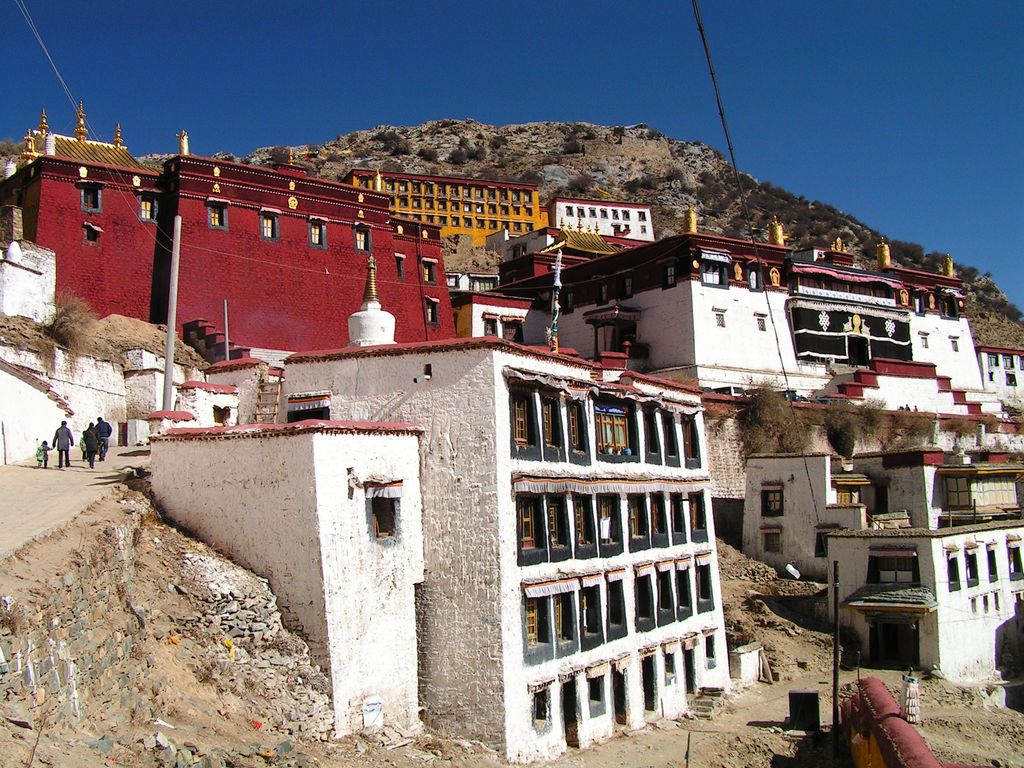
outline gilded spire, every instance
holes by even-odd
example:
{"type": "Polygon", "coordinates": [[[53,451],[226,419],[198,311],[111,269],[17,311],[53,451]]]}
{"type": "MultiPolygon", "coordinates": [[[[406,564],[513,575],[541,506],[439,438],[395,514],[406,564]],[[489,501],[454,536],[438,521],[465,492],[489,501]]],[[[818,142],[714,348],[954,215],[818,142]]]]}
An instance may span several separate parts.
{"type": "Polygon", "coordinates": [[[295,160],[293,148],[289,146],[288,151],[288,164],[290,165],[294,164],[295,160]]]}
{"type": "Polygon", "coordinates": [[[80,101],[76,112],[77,122],[75,132],[76,139],[82,143],[86,140],[88,133],[85,122],[84,103],[80,101]]]}
{"type": "Polygon", "coordinates": [[[49,128],[45,109],[44,107],[41,111],[40,119],[38,129],[39,133],[44,136],[49,132],[49,128]]]}
{"type": "Polygon", "coordinates": [[[116,148],[122,148],[124,145],[120,123],[116,123],[115,132],[113,143],[116,148]]]}
{"type": "Polygon", "coordinates": [[[774,245],[785,245],[785,236],[782,224],[774,213],[769,224],[769,242],[774,245]]]}
{"type": "Polygon", "coordinates": [[[367,274],[367,279],[363,299],[363,306],[373,303],[379,304],[376,276],[376,263],[375,258],[372,254],[368,259],[367,274]]]}
{"type": "Polygon", "coordinates": [[[375,185],[374,189],[377,191],[384,191],[384,184],[382,174],[380,170],[378,170],[375,177],[375,185]]]}
{"type": "Polygon", "coordinates": [[[688,204],[684,212],[685,232],[690,233],[697,233],[697,214],[692,204],[688,204]]]}
{"type": "Polygon", "coordinates": [[[887,269],[891,267],[891,263],[890,246],[883,236],[876,246],[876,256],[877,268],[881,270],[887,269]]]}

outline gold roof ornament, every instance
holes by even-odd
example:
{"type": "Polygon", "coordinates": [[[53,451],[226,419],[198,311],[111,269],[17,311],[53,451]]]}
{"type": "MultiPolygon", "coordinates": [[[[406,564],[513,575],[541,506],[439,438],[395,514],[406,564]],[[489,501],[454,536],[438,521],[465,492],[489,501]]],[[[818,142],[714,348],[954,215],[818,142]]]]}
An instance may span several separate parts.
{"type": "Polygon", "coordinates": [[[49,132],[49,128],[45,108],[42,108],[41,111],[39,124],[38,129],[39,133],[44,136],[49,132]]]}
{"type": "Polygon", "coordinates": [[[370,303],[379,303],[376,276],[376,262],[375,257],[371,254],[368,259],[367,266],[367,280],[364,292],[363,301],[364,306],[370,303]]]}
{"type": "Polygon", "coordinates": [[[692,204],[688,204],[684,212],[684,228],[686,233],[697,233],[697,214],[692,204]]]}
{"type": "Polygon", "coordinates": [[[375,177],[375,182],[374,189],[377,191],[384,191],[384,183],[381,171],[378,170],[375,177]]]}
{"type": "Polygon", "coordinates": [[[36,151],[34,138],[31,130],[28,130],[24,139],[24,146],[21,158],[25,160],[32,160],[40,154],[36,151]]]}
{"type": "Polygon", "coordinates": [[[951,255],[947,253],[945,256],[943,263],[943,274],[948,277],[955,277],[955,272],[954,263],[951,255]]]}
{"type": "Polygon", "coordinates": [[[295,160],[294,155],[293,148],[289,146],[288,151],[288,159],[287,161],[289,165],[293,165],[295,160]]]}
{"type": "Polygon", "coordinates": [[[124,146],[120,123],[116,123],[114,139],[113,140],[113,145],[118,148],[123,148],[124,146]]]}
{"type": "Polygon", "coordinates": [[[773,214],[772,218],[769,224],[769,242],[774,245],[785,246],[785,236],[782,223],[778,220],[777,216],[773,214]]]}
{"type": "Polygon", "coordinates": [[[837,236],[831,245],[831,250],[844,253],[847,252],[847,246],[840,236],[837,236]]]}
{"type": "Polygon", "coordinates": [[[85,121],[84,104],[80,100],[76,113],[77,122],[76,123],[75,136],[78,141],[83,142],[86,140],[88,133],[85,121]]]}
{"type": "Polygon", "coordinates": [[[182,156],[186,156],[190,154],[189,149],[189,136],[187,131],[183,129],[177,136],[178,140],[178,154],[182,156]]]}
{"type": "Polygon", "coordinates": [[[890,246],[883,236],[877,245],[876,243],[876,260],[877,268],[881,270],[887,269],[891,267],[891,261],[890,246]]]}

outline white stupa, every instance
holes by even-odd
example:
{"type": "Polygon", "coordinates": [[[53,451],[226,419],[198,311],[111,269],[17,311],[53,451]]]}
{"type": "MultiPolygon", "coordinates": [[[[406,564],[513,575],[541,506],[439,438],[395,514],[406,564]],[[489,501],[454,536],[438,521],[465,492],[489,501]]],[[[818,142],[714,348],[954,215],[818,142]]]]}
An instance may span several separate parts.
{"type": "Polygon", "coordinates": [[[395,344],[395,316],[382,309],[378,296],[376,280],[376,259],[371,255],[368,260],[368,275],[362,303],[359,311],[354,313],[348,318],[349,346],[369,346],[395,344]]]}

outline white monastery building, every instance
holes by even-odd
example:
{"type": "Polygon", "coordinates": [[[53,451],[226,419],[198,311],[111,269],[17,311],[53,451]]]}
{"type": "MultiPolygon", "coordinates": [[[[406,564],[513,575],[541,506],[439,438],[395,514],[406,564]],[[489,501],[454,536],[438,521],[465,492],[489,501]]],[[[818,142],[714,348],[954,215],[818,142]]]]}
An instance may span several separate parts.
{"type": "MultiPolygon", "coordinates": [[[[811,396],[881,400],[892,409],[912,403],[924,411],[965,415],[1001,412],[999,402],[982,388],[961,286],[949,259],[941,274],[893,266],[886,242],[878,243],[875,270],[859,268],[838,239],[831,247],[794,253],[786,244],[781,224],[773,220],[769,243],[756,243],[697,231],[696,214],[689,210],[685,234],[591,258],[563,260],[559,343],[591,358],[608,351],[628,354],[631,369],[695,378],[703,388],[746,387],[761,383],[811,396]]],[[[540,343],[551,320],[553,245],[543,252],[502,263],[500,293],[536,299],[526,325],[526,343],[540,343]]]]}
{"type": "Polygon", "coordinates": [[[984,389],[996,395],[1003,404],[1010,407],[1016,413],[1024,412],[1024,350],[980,345],[975,348],[984,389]]]}
{"type": "Polygon", "coordinates": [[[420,695],[426,721],[440,731],[493,744],[513,763],[552,758],[571,745],[585,746],[657,718],[682,716],[691,696],[730,685],[699,393],[684,386],[490,338],[300,353],[287,358],[283,400],[290,419],[302,417],[287,404],[318,398],[332,418],[419,423],[425,577],[417,589],[420,695]]]}
{"type": "Polygon", "coordinates": [[[651,209],[649,205],[606,200],[576,198],[556,196],[548,203],[548,220],[551,226],[561,228],[571,227],[592,230],[601,235],[650,242],[655,240],[651,209]]]}
{"type": "Polygon", "coordinates": [[[315,660],[330,678],[337,736],[363,730],[366,706],[380,706],[384,722],[408,729],[418,728],[417,642],[414,591],[424,577],[419,468],[419,428],[409,424],[336,422],[309,420],[294,424],[171,429],[152,439],[152,489],[164,513],[207,543],[268,580],[277,597],[287,623],[301,631],[315,660]]]}

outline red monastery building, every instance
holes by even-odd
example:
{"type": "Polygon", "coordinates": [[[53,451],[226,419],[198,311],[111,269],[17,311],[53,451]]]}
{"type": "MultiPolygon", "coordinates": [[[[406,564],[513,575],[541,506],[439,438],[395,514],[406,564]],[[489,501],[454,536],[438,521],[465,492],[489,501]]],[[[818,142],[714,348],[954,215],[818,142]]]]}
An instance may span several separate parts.
{"type": "Polygon", "coordinates": [[[231,344],[277,357],[279,352],[338,346],[348,341],[347,318],[360,307],[370,255],[375,255],[380,299],[396,317],[396,341],[404,342],[453,337],[454,331],[438,226],[393,217],[386,194],[310,177],[294,163],[267,168],[190,155],[186,133],[180,138],[178,155],[167,160],[159,172],[137,161],[124,146],[118,126],[113,143],[88,140],[81,106],[74,138],[50,132],[44,111],[39,127],[26,135],[22,168],[0,183],[0,203],[23,208],[25,237],[57,252],[57,289],[81,296],[101,315],[121,314],[153,322],[166,321],[173,216],[182,215],[177,321],[179,332],[188,332],[211,346],[211,360],[222,354],[224,300],[228,301],[231,344]]]}

